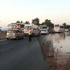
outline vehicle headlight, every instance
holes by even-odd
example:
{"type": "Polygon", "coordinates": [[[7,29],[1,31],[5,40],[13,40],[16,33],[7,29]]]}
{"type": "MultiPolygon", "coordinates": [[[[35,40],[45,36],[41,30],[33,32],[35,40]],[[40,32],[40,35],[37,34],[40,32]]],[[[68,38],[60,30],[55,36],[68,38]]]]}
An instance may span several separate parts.
{"type": "Polygon", "coordinates": [[[9,33],[6,34],[9,35],[9,33]]]}

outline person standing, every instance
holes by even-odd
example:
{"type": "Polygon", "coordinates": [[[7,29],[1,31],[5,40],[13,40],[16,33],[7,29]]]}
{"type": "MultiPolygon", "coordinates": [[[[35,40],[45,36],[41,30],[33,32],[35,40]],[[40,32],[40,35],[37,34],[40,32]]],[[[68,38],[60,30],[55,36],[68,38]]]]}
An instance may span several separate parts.
{"type": "Polygon", "coordinates": [[[31,41],[31,36],[32,34],[30,28],[29,30],[29,41],[31,41]]]}

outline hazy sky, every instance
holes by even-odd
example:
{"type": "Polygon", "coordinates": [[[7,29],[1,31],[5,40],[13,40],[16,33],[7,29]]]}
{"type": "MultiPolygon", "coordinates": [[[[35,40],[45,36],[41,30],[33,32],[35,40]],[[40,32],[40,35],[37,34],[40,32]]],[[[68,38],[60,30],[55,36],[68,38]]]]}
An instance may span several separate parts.
{"type": "Polygon", "coordinates": [[[0,26],[5,27],[10,23],[13,23],[17,21],[17,20],[21,21],[22,19],[23,22],[27,21],[31,22],[32,20],[33,19],[37,17],[40,19],[40,23],[41,23],[47,19],[51,20],[51,22],[53,22],[55,24],[61,24],[65,22],[68,24],[70,24],[70,0],[0,0],[0,26]]]}

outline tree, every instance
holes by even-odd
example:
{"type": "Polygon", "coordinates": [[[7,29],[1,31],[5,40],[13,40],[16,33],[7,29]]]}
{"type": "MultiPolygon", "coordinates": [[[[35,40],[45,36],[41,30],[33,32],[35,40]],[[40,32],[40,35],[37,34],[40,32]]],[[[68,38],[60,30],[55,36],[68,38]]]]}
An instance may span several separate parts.
{"type": "Polygon", "coordinates": [[[66,27],[67,26],[66,23],[63,23],[63,26],[66,27]]]}
{"type": "Polygon", "coordinates": [[[25,24],[30,24],[29,21],[26,21],[25,24]]]}
{"type": "Polygon", "coordinates": [[[67,25],[66,28],[70,29],[70,25],[67,25]]]}
{"type": "Polygon", "coordinates": [[[16,23],[22,23],[20,21],[16,21],[16,23]]]}
{"type": "Polygon", "coordinates": [[[47,26],[51,28],[55,27],[54,26],[54,25],[51,21],[51,20],[46,19],[42,24],[47,26]]]}
{"type": "Polygon", "coordinates": [[[54,28],[54,23],[51,23],[51,27],[54,28]]]}
{"type": "Polygon", "coordinates": [[[16,23],[23,23],[23,21],[16,21],[16,23]]]}
{"type": "Polygon", "coordinates": [[[39,25],[39,18],[36,18],[32,20],[32,24],[39,25]]]}
{"type": "Polygon", "coordinates": [[[19,22],[22,23],[23,23],[23,21],[19,22]]]}
{"type": "Polygon", "coordinates": [[[45,25],[49,26],[49,28],[51,24],[51,20],[46,19],[45,21],[45,25]]]}

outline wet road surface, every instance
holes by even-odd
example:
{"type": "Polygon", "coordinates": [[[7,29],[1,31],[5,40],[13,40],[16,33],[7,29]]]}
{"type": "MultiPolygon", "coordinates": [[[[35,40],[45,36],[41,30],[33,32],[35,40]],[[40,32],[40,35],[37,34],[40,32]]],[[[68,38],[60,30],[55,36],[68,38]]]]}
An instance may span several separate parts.
{"type": "Polygon", "coordinates": [[[40,47],[39,43],[36,37],[33,37],[31,42],[28,41],[28,37],[26,37],[22,40],[9,40],[3,39],[5,40],[0,40],[0,70],[50,70],[48,64],[44,62],[40,47]]]}
{"type": "Polygon", "coordinates": [[[70,70],[70,32],[67,32],[63,33],[58,33],[46,35],[44,35],[38,38],[39,40],[39,41],[41,48],[44,58],[45,62],[48,62],[49,66],[53,69],[51,70],[70,70]]]}

